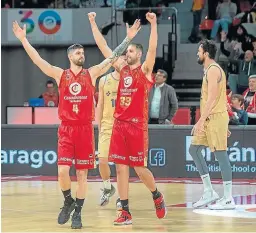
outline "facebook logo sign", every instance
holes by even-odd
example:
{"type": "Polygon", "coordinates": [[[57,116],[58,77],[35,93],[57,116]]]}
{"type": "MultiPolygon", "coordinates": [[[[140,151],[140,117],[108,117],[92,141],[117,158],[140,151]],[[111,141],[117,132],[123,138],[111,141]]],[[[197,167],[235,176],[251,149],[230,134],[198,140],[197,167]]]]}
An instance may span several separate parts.
{"type": "Polygon", "coordinates": [[[161,148],[152,148],[151,150],[150,148],[149,155],[149,161],[151,166],[165,166],[166,159],[165,156],[165,150],[161,148]]]}

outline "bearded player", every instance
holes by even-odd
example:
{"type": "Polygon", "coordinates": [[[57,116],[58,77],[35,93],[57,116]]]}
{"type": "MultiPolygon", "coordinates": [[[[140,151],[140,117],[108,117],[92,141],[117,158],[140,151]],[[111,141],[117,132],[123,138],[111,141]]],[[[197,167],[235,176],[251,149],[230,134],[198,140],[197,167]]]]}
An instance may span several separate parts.
{"type": "Polygon", "coordinates": [[[75,211],[72,217],[72,223],[71,228],[78,229],[82,227],[81,216],[81,210],[84,203],[87,180],[88,169],[95,169],[95,161],[94,142],[93,127],[92,122],[94,118],[94,109],[93,98],[96,79],[107,71],[116,60],[125,50],[130,42],[140,29],[140,23],[135,23],[131,28],[127,28],[127,36],[124,40],[113,52],[110,56],[101,63],[88,69],[83,69],[83,65],[85,60],[84,55],[84,50],[81,45],[75,44],[69,47],[67,51],[70,62],[70,69],[66,70],[51,65],[40,57],[38,53],[30,44],[26,38],[26,28],[25,24],[22,30],[16,21],[13,24],[13,31],[15,35],[21,42],[24,48],[31,59],[46,75],[55,79],[58,85],[60,97],[59,100],[59,116],[61,123],[58,132],[58,175],[59,183],[65,199],[63,207],[58,217],[58,224],[64,224],[69,220],[71,212],[75,211]],[[76,201],[71,197],[71,181],[69,176],[69,172],[73,159],[75,160],[75,165],[77,177],[77,182],[76,201]]]}
{"type": "MultiPolygon", "coordinates": [[[[151,30],[149,42],[149,48],[147,53],[145,62],[141,65],[141,59],[143,51],[142,46],[138,44],[130,44],[126,52],[126,61],[120,58],[114,65],[115,69],[120,72],[120,79],[114,116],[115,117],[110,146],[109,161],[116,162],[117,176],[117,185],[122,207],[122,211],[114,222],[115,225],[125,225],[132,224],[132,217],[129,208],[128,198],[129,180],[129,167],[133,167],[141,180],[147,187],[151,191],[155,205],[157,217],[160,218],[165,217],[167,211],[165,205],[163,195],[157,190],[153,175],[147,168],[148,138],[148,93],[153,84],[152,73],[155,61],[157,45],[157,28],[156,15],[153,13],[147,13],[146,17],[151,25],[151,30]]],[[[105,43],[104,46],[99,47],[105,57],[108,57],[111,51],[105,43]]],[[[95,33],[95,23],[91,21],[93,33],[95,33]]]]}
{"type": "Polygon", "coordinates": [[[200,43],[197,55],[198,55],[198,63],[204,66],[204,73],[201,92],[200,108],[201,116],[200,118],[193,128],[191,133],[193,136],[191,145],[189,151],[196,165],[202,180],[204,188],[204,192],[200,200],[193,204],[194,209],[195,208],[203,207],[209,205],[210,209],[220,210],[229,209],[235,209],[235,204],[232,195],[232,171],[228,155],[227,154],[227,138],[230,133],[228,130],[229,118],[227,110],[226,83],[226,76],[223,70],[214,60],[216,54],[217,48],[213,41],[205,40],[200,43]],[[210,147],[211,152],[214,152],[215,156],[218,161],[220,166],[224,189],[224,196],[220,200],[218,195],[214,190],[212,186],[207,165],[201,151],[207,147],[210,147]],[[217,200],[216,204],[210,205],[212,203],[216,201],[217,200]]]}

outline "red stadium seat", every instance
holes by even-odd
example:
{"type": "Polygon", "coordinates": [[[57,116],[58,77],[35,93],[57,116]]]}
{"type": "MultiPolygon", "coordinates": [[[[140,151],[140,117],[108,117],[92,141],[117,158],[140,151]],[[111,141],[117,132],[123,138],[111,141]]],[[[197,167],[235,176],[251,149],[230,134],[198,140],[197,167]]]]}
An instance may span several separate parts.
{"type": "Polygon", "coordinates": [[[205,19],[201,22],[200,26],[200,30],[211,30],[212,29],[214,24],[214,20],[205,19]]]}
{"type": "Polygon", "coordinates": [[[172,120],[173,124],[178,125],[190,125],[190,109],[188,108],[180,108],[176,113],[176,114],[172,120]]]}
{"type": "Polygon", "coordinates": [[[196,110],[195,118],[195,122],[199,122],[198,121],[200,117],[200,109],[198,107],[196,110]]]}

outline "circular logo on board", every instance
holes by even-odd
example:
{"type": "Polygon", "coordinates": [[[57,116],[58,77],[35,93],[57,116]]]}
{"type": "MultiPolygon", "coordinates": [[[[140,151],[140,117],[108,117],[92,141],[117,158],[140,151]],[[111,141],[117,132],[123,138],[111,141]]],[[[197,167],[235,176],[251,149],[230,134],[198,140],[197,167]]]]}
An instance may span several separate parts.
{"type": "Polygon", "coordinates": [[[69,87],[69,90],[72,95],[78,95],[81,91],[81,85],[79,83],[75,82],[76,83],[72,83],[69,87]]]}
{"type": "Polygon", "coordinates": [[[131,86],[132,82],[132,78],[133,77],[129,76],[125,78],[124,79],[124,84],[125,88],[127,88],[131,86]]]}
{"type": "Polygon", "coordinates": [[[226,217],[245,218],[256,218],[256,204],[250,204],[246,205],[236,205],[236,209],[232,210],[219,210],[201,209],[194,209],[193,212],[199,214],[214,216],[226,217]]]}

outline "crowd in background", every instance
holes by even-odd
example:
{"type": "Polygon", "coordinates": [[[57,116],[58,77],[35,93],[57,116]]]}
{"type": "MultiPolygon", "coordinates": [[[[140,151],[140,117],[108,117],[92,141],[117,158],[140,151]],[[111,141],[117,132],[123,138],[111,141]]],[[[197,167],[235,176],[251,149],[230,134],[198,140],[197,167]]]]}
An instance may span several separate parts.
{"type": "MultiPolygon", "coordinates": [[[[205,30],[200,27],[207,20],[213,22],[207,36],[219,43],[219,49],[217,53],[216,60],[223,68],[226,73],[227,79],[227,84],[228,91],[227,95],[230,120],[230,124],[256,124],[256,0],[234,0],[208,1],[209,15],[207,19],[202,20],[202,12],[205,6],[205,0],[193,0],[191,11],[193,12],[193,26],[188,40],[192,43],[198,43],[204,36],[205,30]]],[[[16,8],[70,8],[93,7],[109,7],[113,4],[113,0],[2,0],[2,8],[6,8],[13,7],[13,3],[16,8]]],[[[163,10],[156,12],[158,16],[164,15],[164,7],[168,7],[170,1],[164,0],[116,0],[115,2],[117,7],[122,8],[153,7],[163,7],[163,10]]],[[[124,13],[124,22],[132,23],[138,16],[138,11],[135,11],[133,18],[133,11],[128,11],[124,13]]],[[[140,15],[144,15],[144,11],[140,10],[140,15]]],[[[141,19],[143,25],[143,16],[141,19]]]]}

